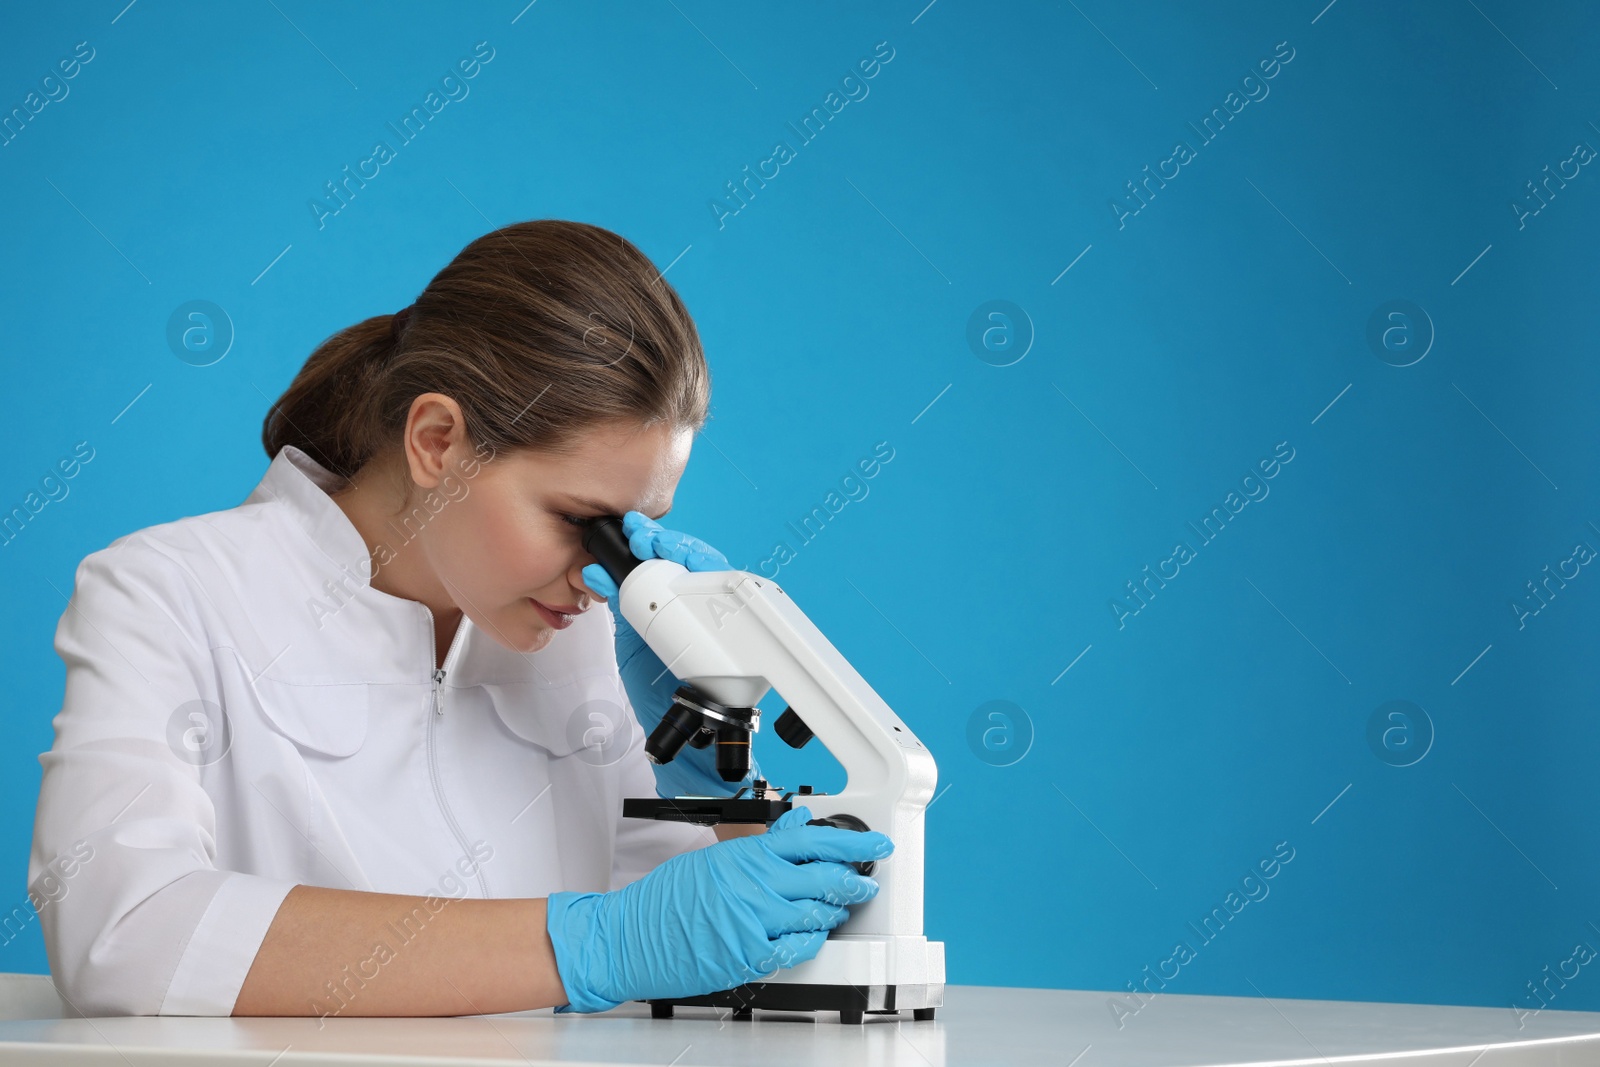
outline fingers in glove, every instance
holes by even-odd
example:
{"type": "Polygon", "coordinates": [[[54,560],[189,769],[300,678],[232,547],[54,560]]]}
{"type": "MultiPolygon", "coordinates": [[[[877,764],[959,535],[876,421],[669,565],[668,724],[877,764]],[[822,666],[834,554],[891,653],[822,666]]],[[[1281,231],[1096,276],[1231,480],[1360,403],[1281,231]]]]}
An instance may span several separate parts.
{"type": "Polygon", "coordinates": [[[775,937],[786,934],[833,930],[851,916],[847,908],[819,899],[793,900],[783,914],[773,922],[768,931],[771,936],[775,937]]]}
{"type": "Polygon", "coordinates": [[[630,549],[637,558],[644,560],[656,558],[655,545],[656,538],[663,528],[653,520],[639,511],[627,511],[623,517],[623,531],[628,540],[630,549]]]}
{"type": "Polygon", "coordinates": [[[747,853],[740,861],[719,869],[730,885],[749,899],[762,899],[781,914],[787,914],[787,903],[815,900],[835,905],[860,904],[872,899],[880,890],[879,882],[860,874],[848,863],[825,861],[794,863],[774,855],[762,843],[766,834],[722,842],[710,847],[734,849],[747,853]]]}
{"type": "Polygon", "coordinates": [[[657,555],[678,563],[693,571],[724,570],[732,568],[722,553],[703,541],[690,535],[665,530],[656,535],[655,550],[657,555]]]}
{"type": "Polygon", "coordinates": [[[791,967],[815,958],[827,938],[827,931],[810,931],[783,935],[773,941],[770,955],[758,964],[759,977],[769,978],[776,974],[778,969],[791,967]]]}
{"type": "Polygon", "coordinates": [[[733,569],[722,553],[702,540],[681,532],[666,529],[640,512],[630,511],[624,515],[624,531],[628,534],[630,549],[640,559],[664,558],[680,564],[693,571],[733,569]]]}
{"type": "Polygon", "coordinates": [[[792,900],[801,900],[801,895],[839,905],[863,903],[875,897],[880,890],[880,884],[874,879],[860,874],[849,864],[826,861],[818,861],[791,865],[772,879],[772,888],[792,900]]]}
{"type": "Polygon", "coordinates": [[[811,817],[809,809],[801,805],[783,814],[769,829],[767,833],[751,839],[764,842],[776,855],[794,862],[813,860],[827,860],[843,862],[862,862],[887,858],[894,850],[893,842],[881,832],[851,830],[838,827],[806,825],[811,817]]]}
{"type": "Polygon", "coordinates": [[[812,817],[810,809],[802,804],[792,805],[789,810],[781,814],[768,828],[768,833],[788,828],[792,826],[802,826],[807,824],[812,817]]]}
{"type": "Polygon", "coordinates": [[[586,565],[582,570],[583,583],[596,597],[610,601],[615,595],[617,591],[616,584],[602,565],[597,563],[586,565]]]}

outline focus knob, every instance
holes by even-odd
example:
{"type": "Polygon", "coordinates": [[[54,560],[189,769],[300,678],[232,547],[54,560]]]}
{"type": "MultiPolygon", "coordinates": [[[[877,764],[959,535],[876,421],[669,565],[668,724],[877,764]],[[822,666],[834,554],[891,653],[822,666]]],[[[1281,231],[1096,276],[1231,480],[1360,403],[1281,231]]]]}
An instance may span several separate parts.
{"type": "Polygon", "coordinates": [[[795,749],[801,749],[815,735],[792,708],[787,708],[774,724],[774,731],[786,744],[795,749]]]}

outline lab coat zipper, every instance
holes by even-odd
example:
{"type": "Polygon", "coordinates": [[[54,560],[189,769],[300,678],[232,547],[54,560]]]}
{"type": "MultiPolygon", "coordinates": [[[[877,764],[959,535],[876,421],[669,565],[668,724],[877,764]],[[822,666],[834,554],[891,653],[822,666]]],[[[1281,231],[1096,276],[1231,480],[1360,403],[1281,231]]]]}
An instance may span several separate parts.
{"type": "MultiPolygon", "coordinates": [[[[438,760],[436,734],[444,712],[443,687],[448,668],[442,666],[432,670],[432,690],[434,714],[428,716],[427,735],[427,754],[430,778],[443,818],[462,850],[462,856],[476,855],[467,842],[464,834],[449,808],[444,792],[438,760]]],[[[445,665],[451,664],[466,626],[466,621],[463,617],[444,660],[445,665]]],[[[484,899],[491,897],[486,878],[480,864],[477,868],[477,879],[484,899]]],[[[430,619],[430,649],[436,647],[436,632],[431,610],[426,608],[430,619]]]]}

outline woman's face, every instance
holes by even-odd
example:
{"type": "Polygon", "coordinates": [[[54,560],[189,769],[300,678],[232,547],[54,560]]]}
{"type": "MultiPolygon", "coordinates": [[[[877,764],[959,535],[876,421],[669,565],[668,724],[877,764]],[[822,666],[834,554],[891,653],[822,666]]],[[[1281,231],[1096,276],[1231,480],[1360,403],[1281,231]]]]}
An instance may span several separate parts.
{"type": "Polygon", "coordinates": [[[694,433],[688,429],[608,423],[583,435],[568,454],[516,451],[487,460],[457,433],[436,457],[423,456],[423,478],[418,478],[418,455],[411,454],[414,499],[432,493],[437,512],[425,507],[426,521],[416,539],[422,561],[448,597],[473,623],[511,650],[527,653],[544,648],[557,630],[535,604],[535,600],[553,612],[580,613],[596,603],[582,579],[581,568],[597,560],[583,548],[581,520],[635,509],[657,520],[670,510],[675,489],[688,461],[694,433]]]}

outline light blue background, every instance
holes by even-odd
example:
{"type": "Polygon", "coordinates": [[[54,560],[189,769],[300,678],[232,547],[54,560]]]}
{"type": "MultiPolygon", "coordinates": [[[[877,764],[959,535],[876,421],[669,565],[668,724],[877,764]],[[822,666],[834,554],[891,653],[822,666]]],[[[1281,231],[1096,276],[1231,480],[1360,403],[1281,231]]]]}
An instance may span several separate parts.
{"type": "MultiPolygon", "coordinates": [[[[781,539],[798,551],[777,580],[937,755],[942,789],[928,814],[927,935],[946,941],[950,982],[1121,990],[1185,939],[1199,950],[1166,991],[1536,1007],[1527,987],[1584,942],[1600,948],[1596,655],[1600,573],[1588,566],[1520,629],[1510,604],[1581,541],[1598,549],[1594,287],[1600,177],[1588,166],[1521,228],[1510,204],[1581,141],[1600,147],[1596,19],[1576,5],[1311,3],[820,4],[778,13],[730,3],[385,5],[380,13],[287,0],[233,5],[111,1],[14,11],[0,40],[0,108],[10,110],[83,39],[96,56],[0,155],[9,426],[0,511],[19,505],[49,467],[86,439],[96,457],[0,554],[9,685],[0,848],[5,896],[25,908],[25,871],[39,771],[63,679],[50,643],[79,559],[127,531],[241,502],[264,470],[259,421],[312,349],[345,325],[404,306],[463,245],[495,226],[542,216],[586,220],[622,232],[667,271],[697,320],[715,376],[713,409],[671,518],[754,570],[781,539]],[[321,230],[308,204],[482,40],[495,59],[321,230]],[[203,368],[178,360],[164,338],[173,309],[195,298],[220,304],[238,333],[226,358],[203,368]],[[1420,363],[1392,367],[1366,343],[1368,317],[1394,298],[1424,307],[1437,336],[1420,363]],[[1035,337],[1024,359],[995,367],[967,345],[968,319],[991,299],[1020,305],[1035,337]],[[1393,767],[1368,743],[1368,719],[1392,699],[1424,708],[1436,737],[1421,761],[1393,767]],[[1295,456],[1209,546],[1187,530],[1283,440],[1295,456]],[[1282,841],[1295,857],[1210,945],[1189,930],[1282,841]],[[881,440],[895,456],[809,545],[789,531],[881,440]],[[810,145],[789,130],[883,40],[895,55],[810,145]],[[1295,55],[1210,145],[1189,130],[1284,40],[1295,55]],[[1198,155],[1120,230],[1109,203],[1182,137],[1198,155]],[[1120,630],[1110,601],[1183,538],[1199,555],[1120,630]],[[798,155],[720,229],[710,203],[782,138],[798,155]],[[972,716],[995,699],[1022,709],[986,746],[968,743],[972,716]]],[[[792,754],[763,733],[756,751],[777,783],[843,784],[815,749],[792,754]]],[[[0,950],[0,970],[45,969],[36,922],[0,950]]],[[[1600,1009],[1600,978],[1582,970],[1550,1007],[1600,1009]]]]}

